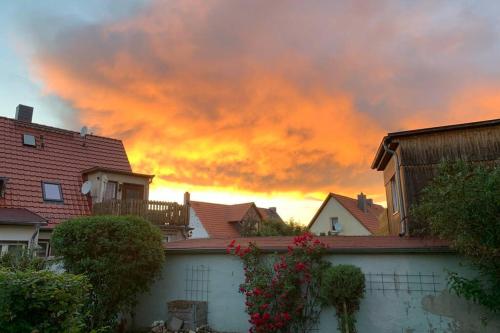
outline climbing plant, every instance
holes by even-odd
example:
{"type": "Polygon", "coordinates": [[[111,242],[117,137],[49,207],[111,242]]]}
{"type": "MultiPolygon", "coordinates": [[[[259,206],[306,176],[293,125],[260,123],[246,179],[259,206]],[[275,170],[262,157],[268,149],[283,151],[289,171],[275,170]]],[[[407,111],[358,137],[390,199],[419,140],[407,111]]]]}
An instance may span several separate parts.
{"type": "Polygon", "coordinates": [[[233,241],[228,248],[228,252],[238,256],[243,260],[245,276],[245,281],[240,287],[240,292],[246,296],[246,310],[250,317],[251,333],[300,333],[309,331],[318,320],[321,308],[319,293],[324,269],[330,264],[322,259],[326,246],[309,234],[295,237],[293,243],[285,254],[270,258],[264,254],[255,244],[250,243],[248,247],[244,248],[233,241]]]}

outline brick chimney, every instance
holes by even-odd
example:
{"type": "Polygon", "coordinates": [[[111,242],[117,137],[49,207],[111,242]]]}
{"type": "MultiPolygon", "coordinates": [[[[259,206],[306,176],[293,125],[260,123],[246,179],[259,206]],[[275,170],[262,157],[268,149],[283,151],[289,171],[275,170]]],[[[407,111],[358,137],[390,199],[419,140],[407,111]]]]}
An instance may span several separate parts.
{"type": "Polygon", "coordinates": [[[16,112],[15,119],[21,121],[27,122],[30,123],[32,122],[33,108],[33,107],[28,106],[20,104],[16,107],[16,112]]]}
{"type": "Polygon", "coordinates": [[[368,205],[366,195],[361,192],[357,197],[357,204],[358,208],[364,212],[367,212],[367,207],[368,205]]]}

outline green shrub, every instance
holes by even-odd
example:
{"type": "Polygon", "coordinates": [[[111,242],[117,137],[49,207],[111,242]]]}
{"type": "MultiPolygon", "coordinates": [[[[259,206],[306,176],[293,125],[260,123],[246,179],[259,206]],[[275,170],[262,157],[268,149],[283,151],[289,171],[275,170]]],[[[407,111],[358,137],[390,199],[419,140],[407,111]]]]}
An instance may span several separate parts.
{"type": "Polygon", "coordinates": [[[45,333],[82,332],[84,314],[82,313],[84,305],[90,286],[86,277],[65,273],[56,273],[48,271],[16,271],[0,270],[0,324],[1,332],[6,333],[31,332],[37,331],[45,333]]]}
{"type": "Polygon", "coordinates": [[[162,237],[159,229],[144,219],[133,216],[89,216],[70,220],[60,224],[55,228],[52,238],[52,245],[56,254],[61,256],[65,269],[76,274],[85,274],[89,279],[93,287],[89,304],[90,317],[88,324],[89,329],[98,328],[108,326],[114,327],[117,323],[117,318],[120,313],[131,311],[136,302],[137,295],[148,290],[150,285],[159,274],[164,258],[164,251],[162,245],[162,237]]]}
{"type": "Polygon", "coordinates": [[[359,308],[360,302],[364,295],[365,289],[365,278],[360,268],[352,265],[337,265],[328,268],[324,274],[321,292],[321,296],[324,304],[334,306],[336,310],[339,325],[338,328],[342,333],[352,333],[356,332],[355,323],[355,313],[359,308]]]}
{"type": "Polygon", "coordinates": [[[6,253],[0,256],[0,268],[3,268],[7,270],[34,270],[36,271],[44,269],[46,262],[44,258],[36,257],[33,250],[27,249],[19,253],[6,253]]]}
{"type": "Polygon", "coordinates": [[[412,210],[412,232],[424,235],[432,235],[450,241],[452,247],[466,257],[479,274],[478,278],[470,278],[461,276],[453,272],[449,274],[449,283],[450,289],[459,295],[483,305],[493,311],[500,312],[500,191],[500,167],[479,165],[460,161],[441,163],[437,177],[422,191],[419,203],[412,210]]]}

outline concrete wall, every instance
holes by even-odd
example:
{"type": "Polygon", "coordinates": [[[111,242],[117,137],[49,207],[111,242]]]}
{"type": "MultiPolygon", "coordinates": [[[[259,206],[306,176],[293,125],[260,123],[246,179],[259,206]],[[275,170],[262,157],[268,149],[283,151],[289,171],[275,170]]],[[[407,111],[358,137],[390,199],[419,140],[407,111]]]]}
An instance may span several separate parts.
{"type": "MultiPolygon", "coordinates": [[[[446,269],[463,272],[464,268],[459,265],[459,258],[449,254],[332,254],[327,257],[334,264],[347,263],[359,266],[368,278],[366,294],[357,317],[358,332],[402,332],[406,333],[429,332],[500,332],[500,318],[488,314],[489,326],[483,327],[479,318],[485,314],[484,310],[447,293],[445,283],[446,269]],[[395,274],[399,283],[394,283],[394,278],[385,277],[385,291],[381,290],[378,273],[395,274]],[[412,291],[408,292],[404,282],[408,273],[412,291]],[[419,283],[418,273],[423,275],[422,280],[423,284],[419,283]],[[430,277],[433,273],[434,285],[430,277]],[[397,287],[399,291],[391,290],[397,287]]],[[[152,287],[150,292],[141,296],[136,312],[136,327],[146,327],[156,320],[167,319],[166,303],[171,300],[180,299],[208,300],[208,321],[211,328],[224,332],[248,332],[248,318],[244,308],[244,296],[238,293],[238,287],[244,278],[241,261],[233,256],[222,254],[172,254],[167,256],[161,278],[152,287]],[[193,291],[203,289],[192,280],[203,280],[198,277],[192,278],[192,269],[206,267],[205,279],[208,292],[193,291]]],[[[318,332],[336,332],[337,323],[333,308],[326,308],[322,310],[318,332]]]]}
{"type": "Polygon", "coordinates": [[[208,238],[209,236],[206,230],[202,224],[194,209],[190,206],[189,228],[193,228],[192,233],[190,238],[208,238]]]}
{"type": "Polygon", "coordinates": [[[337,217],[342,227],[342,229],[339,235],[351,236],[355,236],[371,235],[371,233],[356,219],[335,199],[332,196],[319,215],[314,222],[310,229],[311,232],[317,235],[321,233],[327,233],[332,230],[330,218],[333,217],[337,217]]]}

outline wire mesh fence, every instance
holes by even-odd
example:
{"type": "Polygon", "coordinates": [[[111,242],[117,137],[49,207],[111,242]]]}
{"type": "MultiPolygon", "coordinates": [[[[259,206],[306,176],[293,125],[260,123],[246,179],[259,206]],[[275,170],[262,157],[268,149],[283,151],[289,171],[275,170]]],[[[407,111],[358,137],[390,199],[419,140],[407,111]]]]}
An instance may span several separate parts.
{"type": "Polygon", "coordinates": [[[185,299],[193,301],[204,301],[208,302],[210,268],[206,265],[195,265],[191,266],[185,266],[185,299]]]}
{"type": "Polygon", "coordinates": [[[399,293],[399,292],[428,294],[429,293],[435,294],[441,292],[444,286],[439,275],[438,275],[433,272],[429,274],[429,273],[395,273],[369,272],[365,274],[365,286],[367,292],[381,292],[384,294],[387,292],[394,292],[399,293]]]}

